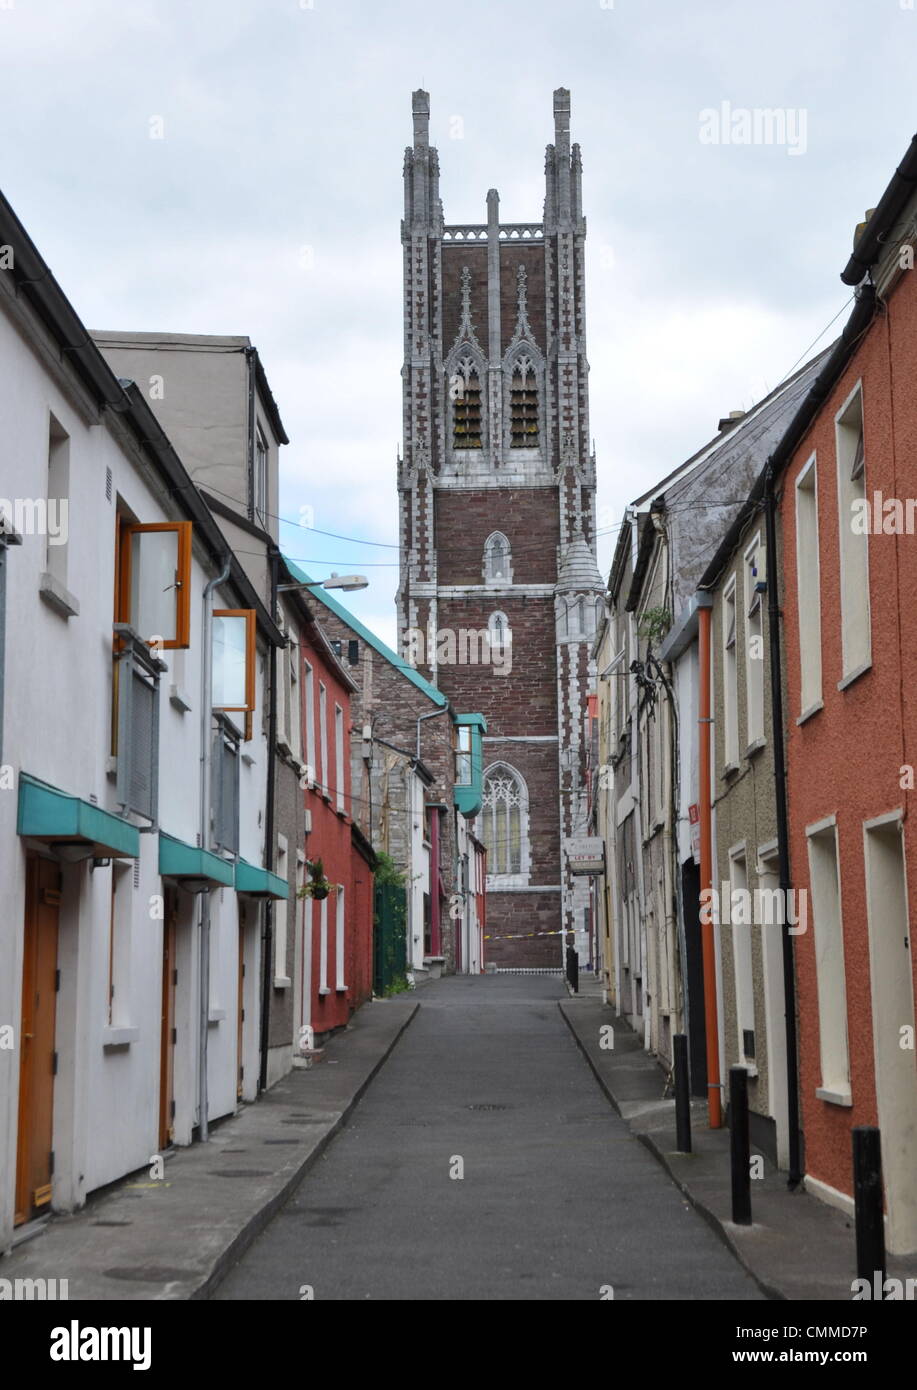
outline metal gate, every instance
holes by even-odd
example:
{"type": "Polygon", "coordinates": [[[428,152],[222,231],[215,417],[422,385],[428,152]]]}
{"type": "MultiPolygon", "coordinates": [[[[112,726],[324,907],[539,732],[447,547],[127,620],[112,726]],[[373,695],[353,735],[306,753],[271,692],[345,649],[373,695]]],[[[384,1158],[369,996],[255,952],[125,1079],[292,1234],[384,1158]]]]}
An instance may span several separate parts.
{"type": "Polygon", "coordinates": [[[373,988],[376,995],[383,995],[404,980],[407,966],[406,951],[406,891],[404,886],[387,883],[375,885],[374,910],[374,973],[373,988]]]}

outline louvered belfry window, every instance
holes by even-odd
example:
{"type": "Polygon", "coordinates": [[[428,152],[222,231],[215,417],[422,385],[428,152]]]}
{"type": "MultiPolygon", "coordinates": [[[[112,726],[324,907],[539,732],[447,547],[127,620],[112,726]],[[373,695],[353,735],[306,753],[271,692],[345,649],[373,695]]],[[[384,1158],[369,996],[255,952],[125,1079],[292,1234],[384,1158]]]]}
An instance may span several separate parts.
{"type": "Polygon", "coordinates": [[[466,369],[461,373],[459,387],[453,402],[453,447],[463,449],[480,449],[482,445],[482,415],[480,382],[477,373],[473,370],[466,369]]]}
{"type": "Polygon", "coordinates": [[[532,448],[538,446],[539,438],[538,415],[538,396],[536,376],[531,364],[525,359],[518,362],[513,372],[510,394],[511,440],[511,448],[532,448]]]}

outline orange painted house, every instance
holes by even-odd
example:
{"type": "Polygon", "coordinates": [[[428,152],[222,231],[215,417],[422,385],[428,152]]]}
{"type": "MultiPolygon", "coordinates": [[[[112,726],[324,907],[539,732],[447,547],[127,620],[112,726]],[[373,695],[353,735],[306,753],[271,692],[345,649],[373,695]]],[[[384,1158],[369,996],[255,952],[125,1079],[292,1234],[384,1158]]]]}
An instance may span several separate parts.
{"type": "Polygon", "coordinates": [[[917,647],[912,636],[917,606],[917,390],[917,273],[913,251],[917,138],[859,238],[842,279],[860,289],[848,327],[774,460],[781,552],[789,861],[793,889],[807,891],[806,927],[794,940],[798,1003],[800,1102],[806,1187],[831,1203],[852,1212],[852,1126],[879,1125],[881,1135],[888,1249],[898,1254],[917,1250],[917,1064],[914,1046],[915,962],[910,923],[917,901],[917,836],[911,814],[917,758],[917,647]]]}

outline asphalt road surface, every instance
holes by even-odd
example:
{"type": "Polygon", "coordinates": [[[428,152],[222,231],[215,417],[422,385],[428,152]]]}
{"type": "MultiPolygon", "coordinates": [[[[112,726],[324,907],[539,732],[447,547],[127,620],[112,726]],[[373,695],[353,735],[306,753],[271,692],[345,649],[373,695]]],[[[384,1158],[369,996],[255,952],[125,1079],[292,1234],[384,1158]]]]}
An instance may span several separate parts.
{"type": "Polygon", "coordinates": [[[532,976],[452,977],[421,987],[419,1012],[343,1129],[215,1293],[215,1299],[299,1300],[311,1289],[314,1300],[601,1300],[663,1299],[760,1299],[757,1287],[613,1110],[600,1090],[556,1006],[564,988],[559,978],[532,976]]]}

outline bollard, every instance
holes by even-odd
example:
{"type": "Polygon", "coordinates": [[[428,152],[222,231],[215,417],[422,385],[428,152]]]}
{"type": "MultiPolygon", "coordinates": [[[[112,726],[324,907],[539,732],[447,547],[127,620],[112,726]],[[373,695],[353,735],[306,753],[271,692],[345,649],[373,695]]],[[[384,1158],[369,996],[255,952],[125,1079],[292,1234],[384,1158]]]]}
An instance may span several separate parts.
{"type": "Polygon", "coordinates": [[[567,979],[573,992],[578,995],[578,954],[574,947],[568,946],[566,950],[566,971],[567,979]]]}
{"type": "Polygon", "coordinates": [[[881,1274],[878,1297],[883,1298],[886,1275],[886,1260],[884,1226],[880,1130],[872,1126],[857,1126],[852,1128],[857,1277],[868,1281],[870,1289],[875,1291],[876,1275],[881,1274]]]}
{"type": "Polygon", "coordinates": [[[750,1185],[750,1149],[747,1083],[748,1075],[746,1068],[741,1066],[731,1066],[730,1071],[730,1095],[729,1116],[732,1190],[732,1219],[735,1224],[752,1225],[750,1185]]]}
{"type": "Polygon", "coordinates": [[[673,1038],[673,1063],[675,1094],[676,1134],[676,1150],[683,1153],[692,1153],[691,1132],[689,1070],[688,1063],[688,1040],[685,1034],[675,1034],[673,1038]]]}

